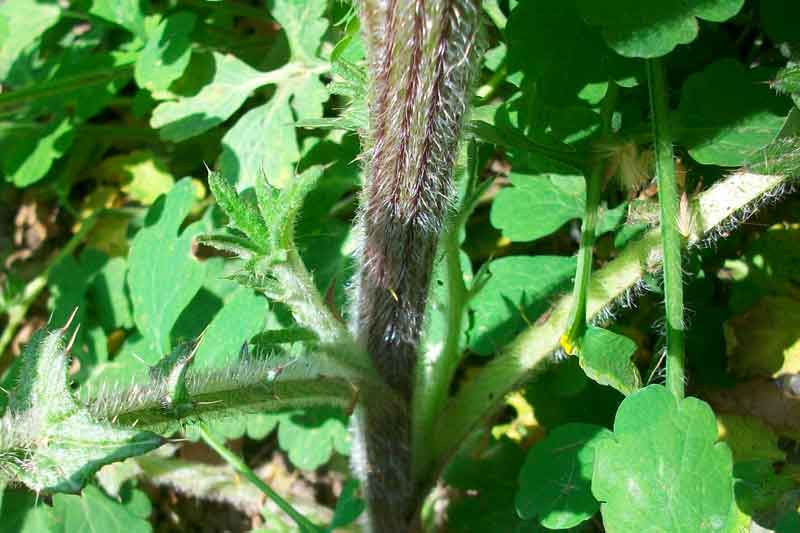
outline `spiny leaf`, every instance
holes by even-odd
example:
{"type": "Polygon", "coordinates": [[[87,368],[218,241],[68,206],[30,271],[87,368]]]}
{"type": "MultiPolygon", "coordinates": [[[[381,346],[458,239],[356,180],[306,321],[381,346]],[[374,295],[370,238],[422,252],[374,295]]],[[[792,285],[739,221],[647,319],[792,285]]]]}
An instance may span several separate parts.
{"type": "Polygon", "coordinates": [[[607,531],[666,531],[678,533],[694,533],[712,531],[727,532],[729,515],[733,498],[732,454],[725,444],[717,443],[717,427],[713,412],[707,404],[695,398],[686,398],[679,401],[663,386],[651,385],[627,397],[620,406],[615,419],[613,437],[601,441],[596,445],[592,492],[602,502],[601,511],[607,531]]]}
{"type": "Polygon", "coordinates": [[[163,443],[162,438],[149,432],[116,427],[109,423],[96,420],[85,407],[76,400],[67,384],[67,368],[68,348],[64,346],[65,329],[50,331],[42,330],[36,333],[24,351],[18,384],[11,393],[7,410],[0,422],[0,473],[8,481],[22,482],[36,491],[57,492],[74,492],[80,489],[101,466],[150,451],[163,443]]]}
{"type": "Polygon", "coordinates": [[[797,95],[800,95],[800,64],[792,64],[779,71],[776,77],[771,83],[773,89],[780,93],[789,93],[797,95]]]}
{"type": "Polygon", "coordinates": [[[271,230],[259,214],[255,207],[239,196],[233,186],[218,172],[210,172],[208,177],[211,190],[217,202],[230,218],[231,225],[242,232],[264,253],[269,250],[267,243],[268,236],[271,230]]]}

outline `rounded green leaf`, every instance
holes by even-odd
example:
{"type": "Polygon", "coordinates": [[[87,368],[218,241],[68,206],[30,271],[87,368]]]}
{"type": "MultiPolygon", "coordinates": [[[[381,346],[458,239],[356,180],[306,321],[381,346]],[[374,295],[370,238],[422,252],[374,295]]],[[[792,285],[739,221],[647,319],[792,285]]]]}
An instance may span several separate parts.
{"type": "Polygon", "coordinates": [[[717,423],[711,408],[704,402],[693,397],[678,401],[664,386],[651,385],[627,397],[620,406],[615,419],[613,437],[596,444],[592,492],[601,503],[604,526],[608,532],[660,531],[675,533],[727,532],[729,512],[733,501],[732,454],[725,444],[717,442],[717,423]]]}
{"type": "Polygon", "coordinates": [[[470,349],[482,355],[488,355],[494,353],[526,326],[547,310],[549,305],[548,296],[571,281],[576,269],[576,261],[575,257],[553,256],[513,256],[494,260],[489,266],[490,277],[486,283],[469,303],[471,314],[471,326],[468,332],[470,349]]]}
{"type": "Polygon", "coordinates": [[[278,432],[278,441],[281,448],[287,452],[292,463],[299,468],[305,470],[314,470],[329,460],[334,450],[342,454],[349,454],[350,448],[350,436],[347,429],[347,421],[339,409],[333,408],[320,407],[307,409],[303,411],[293,411],[280,415],[280,424],[278,432]]]}
{"type": "Polygon", "coordinates": [[[529,0],[518,4],[511,14],[505,31],[508,42],[508,62],[510,71],[522,71],[528,79],[537,81],[537,94],[554,103],[567,103],[577,98],[594,103],[598,102],[605,93],[609,79],[632,81],[638,66],[632,61],[621,58],[606,46],[598,30],[588,26],[581,18],[573,3],[559,0],[529,0]]]}
{"type": "Polygon", "coordinates": [[[628,57],[655,58],[667,54],[680,44],[688,44],[696,38],[698,31],[698,18],[715,22],[722,22],[738,13],[745,0],[664,0],[652,1],[630,0],[607,0],[602,2],[595,0],[577,0],[578,9],[589,24],[602,27],[603,36],[610,47],[621,55],[628,57]]]}
{"type": "Polygon", "coordinates": [[[611,432],[602,427],[589,424],[572,423],[556,428],[544,440],[537,443],[530,449],[519,476],[519,489],[516,495],[516,510],[522,519],[538,518],[541,525],[550,529],[565,529],[573,527],[590,518],[599,508],[599,502],[592,496],[591,483],[595,452],[594,447],[601,440],[610,436],[611,432]]]}
{"type": "Polygon", "coordinates": [[[761,71],[749,69],[732,59],[723,59],[712,64],[704,70],[689,77],[683,86],[679,108],[679,123],[675,134],[688,148],[691,156],[700,163],[727,166],[737,166],[746,162],[753,154],[773,141],[783,125],[790,106],[788,99],[776,95],[768,86],[769,76],[761,71]]]}
{"type": "Polygon", "coordinates": [[[531,241],[545,236],[555,231],[568,221],[582,216],[585,202],[585,186],[584,177],[577,175],[559,175],[555,174],[527,175],[512,173],[509,177],[514,187],[501,190],[493,202],[490,217],[491,225],[502,231],[503,235],[513,241],[531,241]]]}
{"type": "Polygon", "coordinates": [[[628,338],[605,329],[591,326],[587,330],[581,342],[580,351],[580,365],[588,376],[599,384],[611,386],[627,396],[641,387],[641,378],[635,364],[630,360],[636,349],[636,343],[628,338]]]}

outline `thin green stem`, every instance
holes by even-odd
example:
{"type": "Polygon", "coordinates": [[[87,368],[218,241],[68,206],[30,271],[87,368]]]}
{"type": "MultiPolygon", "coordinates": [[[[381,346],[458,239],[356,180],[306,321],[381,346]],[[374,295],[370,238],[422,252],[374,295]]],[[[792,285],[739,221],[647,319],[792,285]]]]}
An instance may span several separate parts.
{"type": "MultiPolygon", "coordinates": [[[[591,172],[586,181],[586,187],[587,191],[584,218],[583,216],[581,238],[573,296],[573,305],[570,317],[570,325],[561,339],[561,346],[565,352],[571,355],[578,353],[580,340],[586,330],[588,289],[592,270],[594,244],[596,239],[596,232],[602,185],[605,175],[606,161],[598,157],[593,164],[591,172]]],[[[611,132],[611,119],[616,103],[618,95],[618,87],[613,81],[609,81],[608,90],[601,107],[602,137],[608,136],[611,132]]]]}
{"type": "Polygon", "coordinates": [[[313,523],[278,494],[258,477],[253,470],[249,467],[236,455],[225,447],[223,443],[216,439],[204,424],[199,424],[199,432],[203,440],[239,473],[256,486],[298,525],[300,531],[304,533],[323,533],[323,529],[313,523]]]}
{"type": "Polygon", "coordinates": [[[682,238],[678,230],[679,202],[671,137],[666,79],[663,63],[658,59],[649,59],[646,64],[652,117],[658,188],[662,249],[664,261],[664,286],[666,321],[666,347],[667,387],[678,400],[684,398],[684,312],[681,257],[682,238]]]}
{"type": "Polygon", "coordinates": [[[433,459],[429,444],[440,414],[446,402],[453,377],[461,361],[461,342],[465,310],[468,299],[468,293],[460,260],[461,248],[461,235],[465,224],[475,204],[475,185],[477,181],[477,145],[472,141],[467,148],[467,163],[461,191],[461,207],[449,221],[448,226],[442,237],[441,246],[443,250],[446,269],[446,287],[447,317],[444,343],[438,355],[426,365],[420,365],[415,398],[415,412],[412,441],[414,464],[414,475],[418,478],[426,476],[433,459]]]}
{"type": "Polygon", "coordinates": [[[46,286],[53,268],[66,256],[71,255],[97,223],[100,212],[97,212],[83,221],[79,230],[48,264],[44,271],[27,283],[20,295],[7,311],[8,321],[0,339],[0,375],[8,365],[10,353],[4,355],[18,329],[24,321],[29,308],[46,286]]]}

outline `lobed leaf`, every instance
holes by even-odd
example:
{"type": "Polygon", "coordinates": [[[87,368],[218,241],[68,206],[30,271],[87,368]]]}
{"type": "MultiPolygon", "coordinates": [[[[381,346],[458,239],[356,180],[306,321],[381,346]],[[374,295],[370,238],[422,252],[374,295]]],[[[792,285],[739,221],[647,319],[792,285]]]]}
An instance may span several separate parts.
{"type": "Polygon", "coordinates": [[[744,0],[661,0],[657,2],[640,2],[636,0],[611,0],[601,3],[594,0],[577,0],[578,9],[588,24],[601,27],[605,42],[620,55],[628,57],[653,58],[662,56],[670,52],[679,44],[688,44],[696,38],[699,28],[698,19],[716,22],[722,22],[736,15],[744,4],[744,0]]]}
{"type": "Polygon", "coordinates": [[[731,452],[725,444],[717,442],[717,426],[713,412],[707,404],[695,398],[686,398],[679,401],[663,386],[651,385],[627,397],[620,406],[615,419],[613,436],[596,444],[592,492],[600,502],[604,525],[608,532],[651,531],[689,532],[728,531],[729,514],[733,500],[733,477],[731,452]]]}
{"type": "Polygon", "coordinates": [[[191,34],[196,22],[197,16],[191,12],[177,12],[163,19],[153,32],[149,34],[144,48],[140,53],[135,64],[134,77],[138,86],[151,91],[158,91],[167,89],[174,80],[180,78],[189,63],[191,55],[191,34]]]}
{"type": "Polygon", "coordinates": [[[712,64],[702,71],[688,77],[682,88],[675,135],[688,147],[690,155],[699,163],[726,166],[742,165],[758,151],[773,142],[784,123],[790,106],[787,100],[776,95],[770,90],[763,73],[753,69],[748,69],[733,59],[723,59],[712,64]]]}
{"type": "Polygon", "coordinates": [[[0,80],[5,80],[14,64],[25,49],[39,38],[49,28],[58,22],[62,11],[61,6],[55,3],[42,3],[35,0],[6,0],[0,6],[0,80]]]}
{"type": "Polygon", "coordinates": [[[179,233],[179,229],[192,207],[194,198],[191,179],[185,178],[176,184],[168,194],[159,198],[148,211],[145,221],[146,226],[137,233],[130,246],[128,278],[135,322],[139,330],[150,343],[152,351],[156,353],[168,353],[171,347],[170,332],[184,308],[190,302],[202,285],[205,275],[205,266],[194,258],[191,253],[193,237],[201,230],[197,225],[190,226],[179,233]]]}
{"type": "Polygon", "coordinates": [[[234,56],[213,53],[214,71],[213,79],[195,95],[174,101],[163,102],[154,109],[150,123],[153,128],[160,129],[161,138],[168,141],[180,142],[200,134],[220,124],[227,119],[239,108],[255,89],[265,84],[262,74],[234,56]]]}
{"type": "Polygon", "coordinates": [[[611,436],[611,432],[602,427],[588,424],[571,423],[556,428],[543,440],[536,443],[530,450],[519,474],[519,487],[515,499],[517,513],[524,519],[538,518],[540,524],[549,529],[566,529],[574,527],[588,519],[597,512],[601,505],[592,496],[591,487],[596,443],[611,436]]]}

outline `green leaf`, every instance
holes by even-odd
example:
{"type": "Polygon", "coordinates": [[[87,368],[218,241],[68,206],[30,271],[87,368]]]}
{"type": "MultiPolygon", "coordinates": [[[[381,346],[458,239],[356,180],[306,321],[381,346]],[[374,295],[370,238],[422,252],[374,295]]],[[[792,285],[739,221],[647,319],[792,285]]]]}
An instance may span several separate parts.
{"type": "Polygon", "coordinates": [[[326,0],[270,0],[269,5],[270,13],[285,31],[293,59],[308,63],[314,60],[322,39],[327,29],[328,23],[322,16],[326,8],[326,0]]]}
{"type": "Polygon", "coordinates": [[[800,3],[793,0],[761,0],[760,5],[760,21],[764,30],[773,41],[777,43],[787,42],[797,44],[800,40],[797,29],[797,21],[800,20],[800,3]]]}
{"type": "Polygon", "coordinates": [[[244,102],[249,96],[251,92],[265,83],[262,74],[231,54],[225,55],[215,52],[213,56],[214,66],[214,77],[196,95],[162,103],[154,109],[150,123],[153,128],[160,129],[161,138],[168,141],[179,142],[200,134],[220,124],[232,115],[244,102]]]}
{"type": "Polygon", "coordinates": [[[141,0],[93,0],[89,13],[103,19],[123,27],[127,29],[142,39],[146,39],[146,33],[143,13],[140,8],[141,0]]]}
{"type": "Polygon", "coordinates": [[[538,533],[546,531],[535,521],[523,521],[515,510],[514,497],[518,488],[516,479],[525,458],[523,450],[509,439],[505,438],[499,441],[491,442],[488,447],[481,446],[465,449],[455,457],[445,472],[445,479],[448,485],[467,492],[464,496],[451,502],[447,510],[448,531],[454,533],[472,533],[478,531],[491,531],[495,533],[538,533]]]}
{"type": "Polygon", "coordinates": [[[59,494],[53,497],[53,512],[58,516],[59,528],[50,530],[54,533],[92,532],[115,533],[150,533],[153,529],[147,518],[150,513],[150,503],[145,494],[137,490],[125,503],[118,502],[101,492],[99,488],[89,484],[82,492],[80,496],[59,494]]]}
{"type": "Polygon", "coordinates": [[[637,348],[636,343],[629,338],[598,327],[590,326],[582,338],[580,348],[580,365],[589,377],[600,384],[611,386],[626,395],[632,394],[641,387],[641,379],[638,369],[631,359],[637,348]]]}
{"type": "Polygon", "coordinates": [[[220,311],[215,316],[203,334],[201,342],[194,359],[194,368],[219,368],[235,365],[241,346],[262,329],[269,307],[265,298],[244,287],[240,287],[230,295],[220,311]]]}
{"type": "Polygon", "coordinates": [[[313,471],[328,461],[334,451],[346,455],[350,453],[350,437],[347,427],[347,419],[339,409],[320,407],[280,414],[280,424],[278,432],[278,441],[281,448],[288,453],[289,458],[294,465],[303,470],[313,471]]]}
{"type": "Polygon", "coordinates": [[[726,413],[718,415],[717,420],[721,439],[730,447],[734,459],[737,463],[747,461],[765,460],[771,463],[785,461],[786,453],[780,449],[778,435],[761,419],[754,416],[739,415],[726,413]]]}
{"type": "Polygon", "coordinates": [[[255,186],[256,180],[263,176],[276,187],[282,187],[291,180],[295,166],[300,154],[295,134],[294,119],[288,98],[290,94],[284,89],[279,89],[270,101],[247,112],[238,121],[222,138],[223,150],[220,162],[221,168],[227,179],[235,184],[239,191],[255,186]]]}
{"type": "Polygon", "coordinates": [[[579,175],[559,175],[555,174],[529,175],[512,173],[508,176],[514,187],[501,190],[492,204],[490,218],[492,225],[501,231],[503,235],[513,241],[531,241],[545,236],[555,231],[569,220],[582,217],[585,203],[585,179],[579,175]]]}
{"type": "Polygon", "coordinates": [[[526,82],[537,82],[537,97],[540,93],[548,102],[565,104],[579,98],[596,104],[604,96],[609,79],[627,80],[629,85],[635,82],[636,64],[618,56],[605,45],[598,30],[587,25],[580,17],[573,2],[565,2],[558,0],[528,0],[517,5],[510,15],[505,32],[508,44],[508,65],[510,71],[520,70],[526,75],[526,82]]]}
{"type": "Polygon", "coordinates": [[[184,178],[165,196],[159,198],[148,211],[145,220],[145,226],[132,241],[129,257],[129,269],[128,278],[136,325],[157,353],[167,353],[171,350],[170,331],[184,308],[192,299],[203,283],[206,267],[192,256],[192,240],[199,230],[195,224],[178,233],[182,223],[191,210],[195,198],[191,179],[184,178]]]}
{"type": "Polygon", "coordinates": [[[775,95],[766,82],[768,78],[760,71],[746,68],[732,59],[723,59],[712,64],[703,71],[689,76],[683,86],[678,113],[677,135],[682,142],[686,144],[692,157],[700,163],[727,166],[742,165],[749,157],[772,142],[782,127],[790,106],[788,100],[775,95]]]}
{"type": "Polygon", "coordinates": [[[515,497],[517,511],[523,520],[538,517],[539,523],[549,529],[567,529],[576,526],[596,513],[601,505],[592,496],[591,483],[596,443],[610,436],[611,432],[600,426],[573,423],[557,427],[543,440],[536,443],[530,450],[519,474],[519,489],[515,497]]]}
{"type": "Polygon", "coordinates": [[[152,528],[147,520],[151,510],[151,505],[145,494],[138,490],[128,490],[129,486],[124,487],[116,501],[91,484],[78,496],[57,494],[53,497],[52,506],[46,504],[36,495],[28,491],[6,490],[2,495],[2,503],[0,514],[3,518],[0,529],[4,533],[71,533],[75,532],[108,533],[151,532],[152,528]]]}
{"type": "MultiPolygon", "coordinates": [[[[219,172],[211,172],[208,179],[211,190],[218,204],[229,217],[229,225],[246,235],[254,246],[258,248],[262,253],[267,251],[268,246],[267,242],[270,231],[274,231],[266,224],[258,210],[247,200],[239,195],[232,185],[219,172]]],[[[226,246],[232,245],[229,239],[223,239],[227,241],[226,246]]],[[[246,243],[241,243],[243,248],[246,243]]]]}
{"type": "Polygon", "coordinates": [[[171,83],[182,75],[189,62],[191,54],[191,41],[190,36],[195,24],[197,17],[193,12],[178,12],[164,19],[150,35],[135,64],[134,75],[137,84],[141,87],[151,91],[166,90],[171,83]]]}
{"type": "Polygon", "coordinates": [[[601,27],[603,36],[609,46],[622,56],[648,58],[660,57],[670,52],[679,44],[688,44],[696,38],[699,26],[697,18],[714,22],[722,22],[737,14],[745,0],[661,0],[657,2],[641,2],[637,0],[611,0],[604,2],[598,2],[594,0],[577,0],[577,6],[583,17],[589,24],[601,27]]]}
{"type": "Polygon", "coordinates": [[[1,493],[0,506],[0,515],[3,519],[0,523],[0,533],[49,533],[57,529],[57,519],[52,509],[43,503],[37,503],[37,495],[27,490],[15,490],[7,488],[1,493]]]}
{"type": "Polygon", "coordinates": [[[728,518],[733,498],[732,460],[730,451],[724,443],[717,443],[717,426],[713,412],[707,404],[695,398],[686,398],[679,401],[662,385],[650,385],[627,397],[620,406],[615,419],[613,438],[603,440],[596,445],[592,492],[601,503],[601,511],[607,531],[667,531],[677,533],[695,533],[709,531],[728,531],[728,518]]]}
{"type": "Polygon", "coordinates": [[[800,512],[794,511],[790,511],[779,519],[778,524],[777,522],[775,533],[797,533],[800,529],[800,512]]]}
{"type": "Polygon", "coordinates": [[[6,0],[0,4],[0,48],[0,80],[5,80],[14,63],[23,51],[59,20],[61,13],[61,7],[56,3],[42,3],[35,0],[6,0]]]}
{"type": "Polygon", "coordinates": [[[736,505],[740,511],[747,515],[753,515],[775,507],[786,494],[796,486],[791,473],[777,469],[774,463],[768,460],[750,460],[752,461],[737,462],[734,467],[735,483],[734,489],[735,493],[736,505]]]}
{"type": "Polygon", "coordinates": [[[270,229],[269,235],[271,250],[288,250],[294,246],[294,234],[295,220],[303,205],[305,198],[314,188],[323,174],[323,169],[319,166],[313,166],[306,170],[289,183],[284,189],[277,191],[264,180],[259,181],[256,188],[259,210],[266,224],[270,229]]]}
{"type": "Polygon", "coordinates": [[[67,377],[68,354],[64,342],[66,330],[61,329],[50,332],[43,330],[37,332],[24,350],[18,385],[11,392],[8,407],[0,423],[0,474],[9,481],[20,482],[37,491],[58,492],[74,492],[79,490],[101,466],[150,451],[163,443],[161,437],[148,432],[119,428],[111,424],[93,419],[87,408],[79,403],[68,386],[67,377]]]}
{"type": "Polygon", "coordinates": [[[501,258],[491,262],[489,266],[490,277],[483,287],[470,302],[471,324],[468,334],[470,349],[482,355],[488,355],[494,353],[528,324],[535,322],[539,315],[546,311],[548,306],[548,296],[570,283],[575,273],[576,261],[575,257],[547,256],[519,256],[501,258]]]}
{"type": "Polygon", "coordinates": [[[74,130],[71,121],[67,118],[60,117],[49,122],[43,130],[36,128],[29,128],[22,131],[8,130],[0,131],[0,148],[3,152],[2,169],[6,179],[18,187],[26,187],[44,178],[50,169],[54,161],[62,156],[71,146],[74,136],[74,130]]]}

